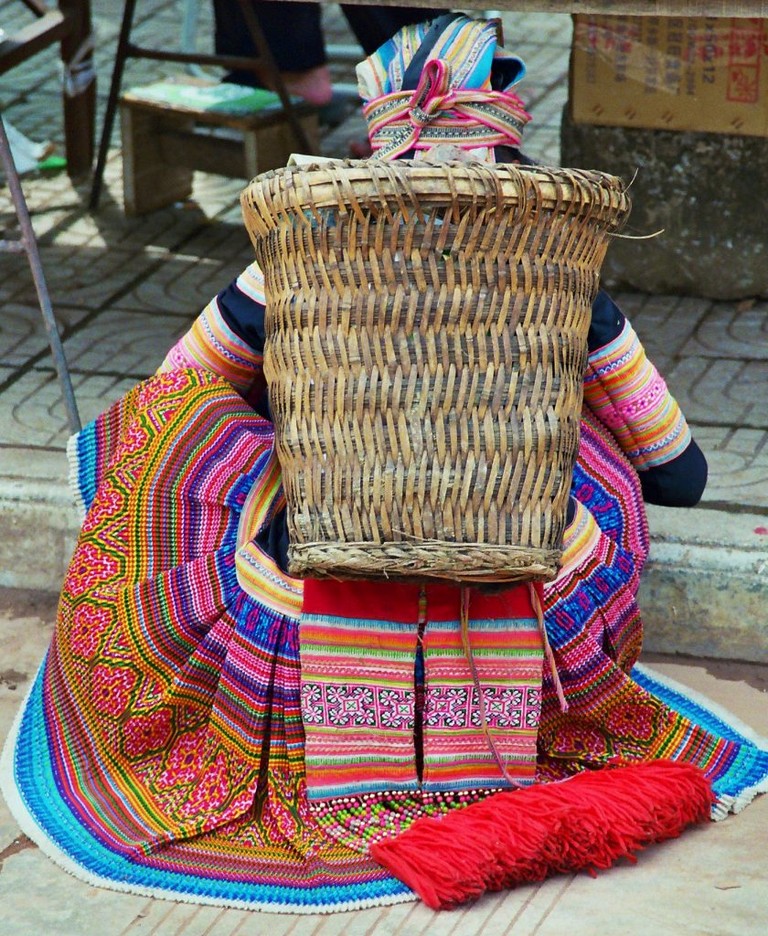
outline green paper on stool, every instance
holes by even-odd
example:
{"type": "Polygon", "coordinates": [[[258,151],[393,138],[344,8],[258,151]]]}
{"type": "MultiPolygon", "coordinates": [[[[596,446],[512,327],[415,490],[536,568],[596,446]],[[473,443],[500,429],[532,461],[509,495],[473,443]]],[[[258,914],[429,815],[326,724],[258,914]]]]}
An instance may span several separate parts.
{"type": "Polygon", "coordinates": [[[282,105],[277,93],[264,89],[227,83],[218,83],[212,84],[169,79],[159,81],[147,86],[132,88],[126,93],[132,98],[166,104],[172,107],[199,112],[203,111],[223,113],[235,116],[280,109],[282,105]]]}

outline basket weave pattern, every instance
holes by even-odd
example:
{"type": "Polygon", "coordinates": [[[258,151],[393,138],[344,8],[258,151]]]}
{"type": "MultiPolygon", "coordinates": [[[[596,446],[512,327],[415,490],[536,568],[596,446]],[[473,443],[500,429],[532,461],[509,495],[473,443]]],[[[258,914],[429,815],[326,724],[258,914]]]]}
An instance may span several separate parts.
{"type": "Polygon", "coordinates": [[[608,237],[629,208],[619,180],[597,173],[469,164],[431,165],[374,161],[270,172],[255,179],[243,194],[243,211],[268,288],[265,367],[288,506],[290,572],[302,576],[441,578],[463,581],[506,582],[552,578],[557,570],[573,465],[577,451],[590,310],[608,237]]]}

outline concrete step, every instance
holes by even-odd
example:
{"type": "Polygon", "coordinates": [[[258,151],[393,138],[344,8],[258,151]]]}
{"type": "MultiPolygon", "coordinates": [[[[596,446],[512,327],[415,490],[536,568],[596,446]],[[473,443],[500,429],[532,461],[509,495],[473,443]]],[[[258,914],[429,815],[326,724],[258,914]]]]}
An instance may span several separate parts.
{"type": "Polygon", "coordinates": [[[652,539],[651,555],[642,576],[639,600],[645,623],[645,647],[648,651],[767,663],[768,659],[768,522],[765,513],[739,513],[736,507],[711,508],[706,506],[678,511],[649,506],[648,513],[652,539]]]}
{"type": "MultiPolygon", "coordinates": [[[[690,510],[668,510],[649,506],[649,521],[652,532],[651,556],[643,574],[639,601],[646,625],[645,649],[650,652],[768,663],[768,521],[764,515],[706,506],[690,510]]],[[[63,450],[32,450],[21,447],[0,448],[0,587],[20,588],[59,592],[81,522],[67,482],[68,467],[63,450]]]]}

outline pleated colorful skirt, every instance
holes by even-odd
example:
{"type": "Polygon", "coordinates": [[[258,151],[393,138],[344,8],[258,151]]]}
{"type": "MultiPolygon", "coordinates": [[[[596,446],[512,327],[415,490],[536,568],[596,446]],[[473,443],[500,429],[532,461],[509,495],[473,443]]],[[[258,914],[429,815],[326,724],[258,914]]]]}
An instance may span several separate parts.
{"type": "Polygon", "coordinates": [[[438,815],[509,785],[548,782],[624,759],[682,758],[700,765],[712,780],[721,811],[744,803],[768,782],[768,754],[698,706],[632,670],[640,645],[641,626],[634,595],[648,540],[636,476],[603,430],[587,418],[573,491],[581,506],[568,532],[563,573],[544,593],[546,627],[567,712],[549,667],[541,684],[543,647],[526,589],[472,599],[470,608],[485,711],[480,728],[472,679],[458,670],[458,588],[432,588],[426,613],[422,592],[410,585],[383,596],[379,586],[338,587],[335,606],[326,591],[290,578],[257,543],[283,501],[272,430],[221,378],[187,369],[159,375],[142,384],[74,438],[71,453],[75,486],[87,512],[64,585],[54,640],[4,749],[2,790],[22,828],[55,860],[88,881],[127,891],[198,902],[290,912],[345,910],[415,899],[414,893],[368,857],[370,843],[403,830],[419,816],[438,815]],[[350,658],[362,636],[381,649],[371,680],[350,678],[350,658]],[[420,697],[414,659],[421,621],[425,674],[420,697]],[[344,727],[354,744],[337,747],[344,727]]]}

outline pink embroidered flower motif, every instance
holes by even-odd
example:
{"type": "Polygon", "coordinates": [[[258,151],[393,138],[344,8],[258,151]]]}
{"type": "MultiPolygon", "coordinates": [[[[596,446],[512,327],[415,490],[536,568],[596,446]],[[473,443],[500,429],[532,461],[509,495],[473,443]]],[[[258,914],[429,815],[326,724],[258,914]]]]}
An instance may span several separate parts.
{"type": "Polygon", "coordinates": [[[190,373],[184,370],[175,370],[159,374],[142,385],[137,397],[136,407],[140,410],[148,408],[160,398],[167,407],[167,397],[169,393],[182,391],[193,384],[190,373]]]}
{"type": "Polygon", "coordinates": [[[525,715],[525,727],[530,728],[537,728],[540,722],[541,714],[539,706],[527,709],[525,715]]]}
{"type": "Polygon", "coordinates": [[[197,779],[200,774],[207,732],[207,728],[203,726],[197,730],[180,736],[169,753],[166,762],[165,769],[156,782],[160,788],[166,788],[172,786],[189,783],[197,779]]]}
{"type": "Polygon", "coordinates": [[[612,710],[607,722],[607,727],[610,732],[620,738],[628,738],[638,741],[647,742],[654,736],[656,707],[650,703],[642,704],[635,702],[629,702],[612,710]]]}
{"type": "MultiPolygon", "coordinates": [[[[218,828],[226,837],[231,833],[240,842],[254,840],[251,835],[252,829],[251,824],[244,825],[237,820],[253,807],[257,779],[255,779],[231,798],[228,804],[224,809],[214,812],[202,825],[203,830],[218,828]]],[[[258,841],[261,846],[265,844],[264,839],[259,836],[258,841]]],[[[230,781],[229,788],[234,785],[230,781]]]]}
{"type": "Polygon", "coordinates": [[[129,719],[124,725],[123,748],[126,755],[132,759],[138,758],[148,752],[162,748],[166,743],[171,731],[171,714],[169,709],[162,708],[145,715],[137,715],[129,719]]]}
{"type": "Polygon", "coordinates": [[[608,751],[605,738],[599,731],[588,725],[581,725],[577,723],[560,726],[555,740],[553,753],[560,756],[571,756],[586,760],[601,760],[608,751]]]}
{"type": "Polygon", "coordinates": [[[85,541],[77,547],[67,573],[65,584],[65,590],[74,597],[84,593],[97,584],[107,581],[116,575],[119,569],[119,563],[117,559],[109,555],[91,543],[85,541]]]}
{"type": "MultiPolygon", "coordinates": [[[[229,796],[230,791],[229,774],[224,753],[220,751],[214,762],[207,767],[192,788],[190,796],[180,809],[180,813],[185,816],[205,815],[221,808],[229,796]]],[[[220,815],[217,820],[221,821],[220,815]]]]}
{"type": "MultiPolygon", "coordinates": [[[[483,699],[487,722],[490,727],[495,729],[510,728],[520,728],[522,720],[523,696],[522,690],[496,687],[483,687],[483,699]]],[[[472,691],[472,704],[471,723],[473,727],[481,727],[480,709],[476,691],[472,691]]]]}
{"type": "Polygon", "coordinates": [[[362,686],[328,686],[326,695],[328,718],[330,723],[339,727],[360,726],[375,726],[375,711],[373,703],[373,693],[370,688],[362,686]]]}
{"type": "Polygon", "coordinates": [[[394,729],[409,729],[413,727],[415,716],[414,692],[397,689],[381,689],[378,695],[379,720],[382,727],[394,729]]]}
{"type": "Polygon", "coordinates": [[[526,704],[524,708],[525,716],[525,725],[529,728],[535,728],[539,725],[541,714],[541,695],[539,689],[535,687],[529,687],[526,694],[526,704]]]}
{"type": "Polygon", "coordinates": [[[296,779],[295,775],[288,778],[288,783],[294,785],[296,790],[297,815],[300,822],[305,826],[313,826],[315,822],[310,802],[307,796],[306,781],[304,777],[296,779]]]}
{"type": "Polygon", "coordinates": [[[131,454],[141,450],[146,444],[148,437],[147,431],[136,421],[133,421],[122,434],[120,442],[121,454],[131,454]]]}
{"type": "Polygon", "coordinates": [[[123,495],[114,488],[110,487],[105,483],[101,487],[84,520],[82,527],[83,532],[88,533],[99,527],[104,521],[116,516],[122,508],[124,501],[123,495]]]}
{"type": "Polygon", "coordinates": [[[112,619],[112,611],[105,607],[99,607],[89,604],[82,604],[75,609],[69,636],[69,643],[72,653],[85,658],[91,658],[96,653],[102,636],[112,619]]]}
{"type": "Polygon", "coordinates": [[[468,726],[471,704],[467,688],[432,687],[427,694],[424,721],[427,726],[437,728],[460,728],[468,726]]]}
{"type": "Polygon", "coordinates": [[[325,718],[321,686],[313,683],[304,683],[301,687],[301,699],[302,719],[307,724],[323,724],[325,718]]]}
{"type": "Polygon", "coordinates": [[[94,667],[92,674],[91,693],[94,707],[100,712],[116,717],[123,713],[127,707],[131,692],[137,680],[136,672],[126,667],[112,667],[104,665],[94,667]]]}
{"type": "Polygon", "coordinates": [[[274,842],[291,842],[296,839],[298,832],[297,820],[286,803],[276,794],[277,784],[273,782],[269,784],[269,792],[262,819],[267,827],[268,831],[274,842]]]}

